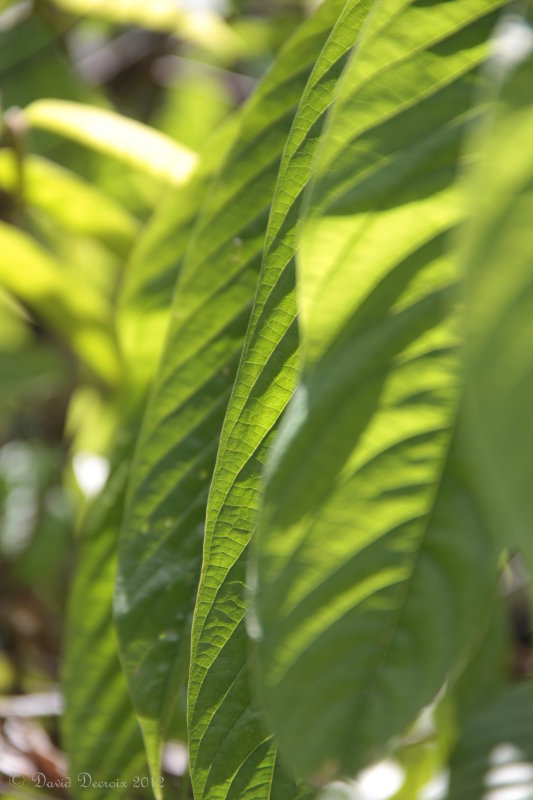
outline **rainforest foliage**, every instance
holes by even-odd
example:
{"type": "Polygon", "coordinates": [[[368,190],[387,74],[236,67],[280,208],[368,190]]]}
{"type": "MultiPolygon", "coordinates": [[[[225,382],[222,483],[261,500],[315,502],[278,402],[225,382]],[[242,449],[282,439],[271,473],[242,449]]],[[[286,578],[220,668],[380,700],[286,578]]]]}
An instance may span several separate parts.
{"type": "MultiPolygon", "coordinates": [[[[498,0],[326,0],[320,3],[209,3],[73,0],[4,2],[0,4],[1,147],[0,152],[0,575],[0,694],[25,695],[59,683],[65,710],[47,733],[68,758],[66,795],[77,799],[157,797],[203,800],[364,799],[367,783],[381,774],[382,797],[480,800],[497,786],[532,792],[531,772],[511,768],[533,762],[533,700],[529,578],[533,562],[533,42],[530,6],[498,0]],[[25,639],[16,623],[27,604],[39,605],[37,633],[25,639]],[[178,746],[188,755],[188,768],[168,767],[178,746]]],[[[5,780],[32,782],[31,769],[0,763],[5,780]]]]}

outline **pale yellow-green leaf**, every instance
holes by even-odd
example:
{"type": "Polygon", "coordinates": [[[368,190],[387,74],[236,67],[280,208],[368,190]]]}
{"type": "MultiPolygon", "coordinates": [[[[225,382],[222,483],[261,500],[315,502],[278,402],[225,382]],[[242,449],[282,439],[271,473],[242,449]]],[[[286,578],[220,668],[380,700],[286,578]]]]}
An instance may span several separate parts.
{"type": "MultiPolygon", "coordinates": [[[[102,240],[114,249],[121,251],[130,247],[137,233],[139,226],[137,220],[110,197],[72,172],[49,160],[36,155],[29,155],[24,159],[23,174],[23,182],[21,192],[23,202],[31,209],[35,208],[51,217],[63,227],[74,233],[93,236],[102,240]]],[[[17,165],[14,151],[6,148],[0,151],[0,187],[10,193],[15,194],[20,191],[17,165]]]]}
{"type": "Polygon", "coordinates": [[[67,137],[146,172],[166,182],[174,184],[182,184],[188,179],[196,167],[197,157],[195,153],[159,132],[134,120],[108,110],[74,102],[51,99],[43,99],[30,104],[25,111],[26,120],[31,127],[47,130],[67,137]]]}
{"type": "Polygon", "coordinates": [[[117,352],[109,330],[111,316],[105,300],[88,286],[81,284],[72,273],[41,246],[20,230],[0,221],[0,286],[12,294],[55,331],[60,334],[80,357],[104,380],[111,382],[116,380],[119,368],[117,352]]]}

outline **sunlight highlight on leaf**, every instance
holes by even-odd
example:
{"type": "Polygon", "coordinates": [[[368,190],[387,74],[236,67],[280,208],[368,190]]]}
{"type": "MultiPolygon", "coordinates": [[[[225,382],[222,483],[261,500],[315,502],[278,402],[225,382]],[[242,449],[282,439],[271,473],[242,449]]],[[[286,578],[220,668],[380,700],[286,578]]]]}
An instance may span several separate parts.
{"type": "Polygon", "coordinates": [[[197,158],[196,154],[163,134],[134,120],[125,117],[115,112],[79,103],[50,99],[42,99],[30,104],[23,113],[30,126],[50,131],[70,138],[149,173],[163,181],[178,185],[187,181],[197,165],[197,158]]]}
{"type": "Polygon", "coordinates": [[[280,428],[267,469],[258,541],[256,607],[259,626],[258,654],[263,701],[284,754],[300,774],[322,777],[352,774],[385,754],[389,745],[438,694],[450,670],[456,669],[483,617],[497,557],[473,484],[471,455],[461,409],[460,330],[457,306],[459,267],[449,241],[464,212],[455,178],[465,130],[478,112],[470,110],[473,90],[501,4],[482,1],[422,3],[384,0],[373,9],[358,46],[341,79],[320,148],[298,262],[297,286],[305,360],[300,384],[280,428]],[[475,563],[476,583],[468,578],[475,563]]]}

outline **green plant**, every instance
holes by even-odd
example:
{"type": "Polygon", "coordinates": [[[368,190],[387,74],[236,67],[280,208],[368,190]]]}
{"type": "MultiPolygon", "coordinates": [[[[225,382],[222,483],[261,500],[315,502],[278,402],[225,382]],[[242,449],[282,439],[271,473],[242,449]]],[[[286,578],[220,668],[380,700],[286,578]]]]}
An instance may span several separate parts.
{"type": "MultiPolygon", "coordinates": [[[[529,596],[516,573],[533,568],[530,523],[533,277],[532,195],[533,39],[528,7],[511,8],[505,0],[325,0],[298,25],[246,102],[229,115],[222,94],[217,131],[185,146],[168,131],[129,119],[85,87],[44,100],[39,94],[5,114],[0,179],[7,205],[0,231],[0,332],[10,391],[28,398],[26,382],[48,377],[68,406],[64,486],[72,485],[71,460],[88,450],[112,464],[106,486],[92,503],[78,499],[81,529],[65,639],[63,741],[73,772],[99,776],[91,788],[70,787],[74,797],[101,796],[136,791],[165,795],[161,764],[164,742],[177,739],[188,743],[191,787],[183,777],[178,791],[197,800],[331,798],[350,789],[331,782],[355,777],[386,757],[404,771],[396,799],[416,798],[433,777],[449,767],[448,798],[481,798],[495,748],[507,742],[529,759],[531,731],[529,596]],[[59,135],[69,143],[67,167],[48,157],[59,135]],[[519,605],[527,630],[517,644],[512,635],[519,605]],[[146,757],[152,779],[133,786],[146,757]],[[28,334],[32,324],[45,332],[43,345],[28,334]]],[[[216,58],[220,72],[250,57],[246,15],[211,16],[212,30],[170,3],[151,13],[145,4],[96,5],[60,0],[59,29],[69,12],[175,34],[216,58]]],[[[8,430],[13,410],[1,409],[8,430]]]]}

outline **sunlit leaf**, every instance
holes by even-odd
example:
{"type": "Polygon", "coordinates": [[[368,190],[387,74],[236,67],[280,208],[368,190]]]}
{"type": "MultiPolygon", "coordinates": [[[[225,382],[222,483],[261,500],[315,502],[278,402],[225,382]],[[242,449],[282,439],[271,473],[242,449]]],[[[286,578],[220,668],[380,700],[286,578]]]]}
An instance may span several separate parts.
{"type": "Polygon", "coordinates": [[[294,258],[298,212],[304,188],[309,177],[320,130],[336,84],[370,4],[356,1],[344,2],[327,2],[316,22],[329,36],[314,68],[303,96],[285,149],[271,211],[260,281],[237,379],[225,419],[208,508],[203,570],[196,609],[190,683],[190,722],[194,786],[199,796],[226,789],[231,797],[233,778],[251,767],[258,753],[265,752],[265,765],[273,752],[262,718],[253,702],[247,673],[248,645],[244,622],[246,600],[244,591],[247,547],[256,525],[261,485],[261,472],[278,418],[292,395],[297,380],[298,340],[295,292],[294,258]]]}
{"type": "Polygon", "coordinates": [[[343,74],[318,161],[298,266],[298,292],[305,361],[301,381],[278,435],[269,464],[260,525],[254,634],[259,640],[260,681],[264,703],[284,753],[302,774],[352,774],[384,753],[393,736],[400,735],[441,688],[450,670],[455,670],[483,616],[495,569],[495,554],[472,483],[471,453],[460,408],[459,320],[456,313],[458,265],[448,242],[463,213],[455,178],[478,69],[500,4],[477,0],[459,3],[407,3],[385,0],[374,10],[351,62],[343,74]]]}
{"type": "Polygon", "coordinates": [[[108,381],[115,382],[119,368],[117,351],[110,332],[110,311],[103,297],[86,285],[81,293],[80,284],[72,273],[49,253],[21,231],[0,221],[0,283],[40,318],[61,335],[98,375],[108,381]]]}
{"type": "Polygon", "coordinates": [[[71,172],[47,159],[29,154],[24,160],[23,171],[23,183],[19,187],[19,177],[14,152],[4,148],[0,153],[0,187],[12,194],[20,193],[21,202],[50,216],[58,222],[66,229],[75,233],[95,236],[121,252],[130,248],[138,229],[138,222],[109,197],[71,172]]]}
{"type": "Polygon", "coordinates": [[[136,121],[109,110],[90,106],[85,104],[50,99],[33,101],[25,110],[24,115],[29,125],[65,136],[103,153],[114,157],[167,182],[179,185],[188,179],[196,166],[197,158],[193,152],[161,133],[136,121]]]}
{"type": "Polygon", "coordinates": [[[169,321],[175,284],[196,218],[215,171],[220,165],[235,133],[236,120],[229,120],[209,140],[205,153],[202,153],[199,169],[185,187],[170,190],[159,206],[136,243],[124,273],[119,300],[117,324],[123,353],[128,365],[128,380],[133,384],[139,382],[144,388],[153,377],[161,354],[169,321]]]}
{"type": "MultiPolygon", "coordinates": [[[[171,328],[162,363],[137,450],[130,491],[127,522],[120,546],[117,594],[117,620],[125,666],[154,769],[158,766],[160,745],[175,698],[188,670],[190,625],[200,568],[206,503],[222,423],[238,365],[258,277],[268,216],[282,152],[301,93],[331,26],[330,16],[322,14],[305,25],[288,45],[243,112],[241,130],[213,186],[191,242],[174,299],[171,328]]],[[[274,756],[266,741],[235,775],[230,761],[224,783],[242,798],[252,791],[269,791],[274,756]]],[[[195,789],[199,798],[211,790],[198,784],[195,789]]],[[[275,780],[283,783],[282,770],[277,767],[275,780]]],[[[192,743],[193,765],[197,755],[195,738],[192,743]]],[[[252,718],[254,732],[258,723],[252,718]]]]}

